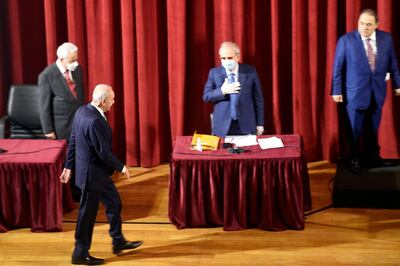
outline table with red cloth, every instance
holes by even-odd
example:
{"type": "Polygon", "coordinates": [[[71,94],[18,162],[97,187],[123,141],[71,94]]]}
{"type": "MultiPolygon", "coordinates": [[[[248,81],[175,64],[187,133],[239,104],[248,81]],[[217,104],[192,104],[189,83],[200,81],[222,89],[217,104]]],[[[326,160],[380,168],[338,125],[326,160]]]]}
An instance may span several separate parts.
{"type": "Polygon", "coordinates": [[[60,182],[59,177],[62,171],[66,150],[66,142],[62,140],[8,139],[0,139],[0,148],[7,150],[0,154],[0,232],[5,232],[11,229],[30,227],[32,232],[49,231],[62,231],[62,214],[75,208],[69,184],[67,185],[60,182]]]}
{"type": "MultiPolygon", "coordinates": [[[[259,145],[243,147],[245,152],[238,154],[229,153],[228,149],[222,149],[222,138],[219,149],[214,151],[192,151],[190,147],[192,136],[181,136],[176,139],[170,163],[169,198],[169,220],[179,229],[193,227],[206,227],[223,226],[223,230],[237,230],[249,228],[257,228],[274,231],[290,229],[300,230],[304,229],[304,212],[311,209],[311,197],[308,172],[301,136],[297,135],[276,135],[283,140],[285,147],[272,149],[261,149],[259,145]]],[[[257,138],[266,138],[271,136],[260,136],[257,138]]]]}

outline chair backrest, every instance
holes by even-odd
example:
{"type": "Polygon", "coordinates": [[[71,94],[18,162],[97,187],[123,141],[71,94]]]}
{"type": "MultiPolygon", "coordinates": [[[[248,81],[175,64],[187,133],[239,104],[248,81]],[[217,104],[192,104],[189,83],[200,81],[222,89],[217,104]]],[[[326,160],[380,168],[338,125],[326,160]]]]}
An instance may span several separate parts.
{"type": "Polygon", "coordinates": [[[39,88],[35,85],[12,85],[9,92],[7,111],[10,124],[10,138],[22,138],[26,139],[35,138],[46,138],[43,134],[41,125],[40,121],[38,100],[39,94],[39,88]]]}

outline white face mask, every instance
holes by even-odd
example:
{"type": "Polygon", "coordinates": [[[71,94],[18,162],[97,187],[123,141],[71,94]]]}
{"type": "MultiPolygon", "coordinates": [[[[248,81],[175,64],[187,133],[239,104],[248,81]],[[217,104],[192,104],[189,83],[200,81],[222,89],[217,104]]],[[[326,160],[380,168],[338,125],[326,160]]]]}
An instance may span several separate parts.
{"type": "Polygon", "coordinates": [[[80,64],[76,61],[72,62],[74,63],[67,64],[66,68],[70,71],[74,71],[78,66],[80,64]]]}
{"type": "Polygon", "coordinates": [[[235,60],[231,59],[222,59],[221,62],[222,66],[226,69],[230,71],[232,71],[236,68],[237,64],[237,62],[235,60]]]}

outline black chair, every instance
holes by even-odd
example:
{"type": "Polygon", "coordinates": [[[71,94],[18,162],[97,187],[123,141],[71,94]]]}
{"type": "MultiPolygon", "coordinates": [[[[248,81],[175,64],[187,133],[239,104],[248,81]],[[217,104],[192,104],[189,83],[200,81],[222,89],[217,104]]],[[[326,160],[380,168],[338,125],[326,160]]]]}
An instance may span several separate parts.
{"type": "Polygon", "coordinates": [[[0,119],[0,138],[27,139],[44,139],[46,138],[43,133],[40,121],[39,112],[39,103],[38,105],[39,90],[36,85],[12,85],[9,92],[7,108],[7,115],[0,119]]]}

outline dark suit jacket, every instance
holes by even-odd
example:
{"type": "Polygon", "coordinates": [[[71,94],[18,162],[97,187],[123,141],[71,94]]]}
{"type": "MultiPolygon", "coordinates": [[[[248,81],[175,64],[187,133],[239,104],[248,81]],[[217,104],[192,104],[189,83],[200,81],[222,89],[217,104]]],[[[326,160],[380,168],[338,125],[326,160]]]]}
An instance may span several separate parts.
{"type": "Polygon", "coordinates": [[[97,109],[90,104],[80,107],[76,113],[73,123],[70,141],[68,147],[67,159],[65,164],[65,168],[75,170],[76,185],[83,190],[96,191],[101,191],[107,183],[111,182],[111,176],[114,170],[121,172],[124,166],[120,160],[113,155],[112,150],[112,132],[107,122],[97,109]]]}
{"type": "MultiPolygon", "coordinates": [[[[250,134],[256,132],[256,126],[264,126],[264,103],[261,85],[256,71],[254,67],[246,64],[239,64],[238,77],[241,87],[238,97],[238,123],[243,134],[250,134]]],[[[221,65],[221,67],[212,68],[209,73],[208,79],[205,85],[203,95],[203,100],[206,102],[210,102],[214,103],[213,118],[213,126],[212,133],[218,136],[226,136],[231,124],[230,109],[230,95],[222,95],[221,87],[227,77],[225,69],[221,65]]]]}
{"type": "Polygon", "coordinates": [[[47,68],[43,70],[38,79],[39,93],[39,103],[40,119],[44,133],[56,132],[57,139],[69,139],[72,123],[75,113],[79,106],[83,103],[84,99],[81,69],[79,65],[76,70],[72,72],[73,78],[76,84],[76,89],[78,96],[78,100],[74,97],[69,88],[63,75],[60,71],[55,63],[48,66],[47,68]]]}
{"type": "Polygon", "coordinates": [[[374,96],[378,107],[382,108],[386,95],[386,84],[385,77],[387,72],[391,72],[391,78],[394,82],[395,88],[399,88],[400,84],[400,75],[397,60],[391,35],[389,33],[377,30],[376,32],[377,50],[377,57],[376,68],[374,72],[371,71],[361,37],[358,31],[351,32],[344,35],[339,39],[336,49],[335,59],[333,73],[333,78],[332,95],[344,95],[346,103],[350,108],[363,110],[368,108],[370,103],[372,92],[374,96]]]}

